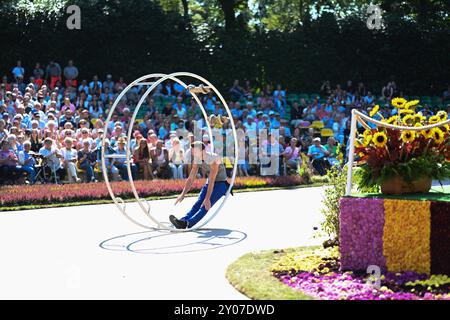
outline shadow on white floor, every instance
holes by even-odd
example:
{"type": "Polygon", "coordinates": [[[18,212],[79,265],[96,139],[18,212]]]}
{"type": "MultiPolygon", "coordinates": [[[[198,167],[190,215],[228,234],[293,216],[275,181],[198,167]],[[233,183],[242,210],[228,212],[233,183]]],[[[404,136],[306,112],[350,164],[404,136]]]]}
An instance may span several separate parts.
{"type": "Polygon", "coordinates": [[[123,251],[142,254],[175,254],[213,250],[237,244],[243,241],[247,238],[247,234],[241,231],[225,229],[203,229],[190,232],[179,233],[175,233],[167,231],[155,230],[119,235],[102,241],[99,245],[102,249],[116,251],[123,251]]]}

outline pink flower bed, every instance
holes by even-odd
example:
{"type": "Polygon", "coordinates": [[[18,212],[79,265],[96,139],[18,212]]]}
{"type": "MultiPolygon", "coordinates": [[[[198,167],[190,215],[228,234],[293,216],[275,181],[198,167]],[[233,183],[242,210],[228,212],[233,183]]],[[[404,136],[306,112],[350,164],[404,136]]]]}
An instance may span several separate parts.
{"type": "MultiPolygon", "coordinates": [[[[110,199],[110,197],[105,183],[100,182],[98,183],[88,183],[57,185],[50,184],[29,186],[25,185],[4,186],[0,188],[0,204],[3,206],[9,206],[33,204],[43,204],[63,202],[85,201],[89,200],[110,199]]],[[[167,180],[147,181],[139,180],[135,182],[136,189],[141,197],[157,196],[167,196],[176,194],[182,191],[184,186],[185,180],[167,180]]],[[[301,184],[301,178],[297,176],[285,176],[283,177],[237,177],[235,183],[234,189],[270,187],[295,186],[301,184]]],[[[134,197],[133,196],[129,182],[125,181],[119,182],[112,182],[112,188],[116,196],[121,197],[125,199],[134,197]]],[[[202,180],[196,180],[191,191],[194,192],[199,191],[206,181],[202,180]]]]}

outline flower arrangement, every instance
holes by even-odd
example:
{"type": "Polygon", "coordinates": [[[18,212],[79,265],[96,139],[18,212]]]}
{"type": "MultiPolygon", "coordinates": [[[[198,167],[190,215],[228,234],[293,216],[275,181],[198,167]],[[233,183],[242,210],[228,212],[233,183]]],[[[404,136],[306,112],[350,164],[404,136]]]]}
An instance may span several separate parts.
{"type": "MultiPolygon", "coordinates": [[[[435,179],[440,181],[450,177],[450,127],[447,123],[434,128],[417,131],[409,130],[398,130],[380,126],[374,129],[363,123],[366,130],[356,138],[355,146],[356,160],[360,166],[358,184],[360,188],[369,188],[383,185],[383,183],[395,177],[400,177],[407,184],[411,184],[421,178],[435,179]]],[[[394,98],[391,102],[392,106],[397,109],[397,114],[387,119],[382,116],[377,104],[370,113],[370,117],[379,117],[383,123],[406,127],[421,127],[446,121],[448,117],[446,111],[441,111],[427,119],[421,112],[415,112],[419,106],[419,100],[408,101],[402,98],[394,98]]]]}

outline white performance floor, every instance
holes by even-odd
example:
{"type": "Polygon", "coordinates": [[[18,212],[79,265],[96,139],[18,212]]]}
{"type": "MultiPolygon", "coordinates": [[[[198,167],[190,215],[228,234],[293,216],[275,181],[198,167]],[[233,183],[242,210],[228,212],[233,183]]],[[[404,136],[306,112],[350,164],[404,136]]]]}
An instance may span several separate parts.
{"type": "MultiPolygon", "coordinates": [[[[232,287],[225,278],[225,272],[228,265],[243,254],[257,250],[321,244],[322,239],[313,238],[313,227],[318,226],[322,218],[320,211],[323,188],[307,188],[301,189],[239,193],[229,199],[217,217],[201,231],[179,234],[146,230],[132,224],[118,211],[114,204],[33,210],[14,212],[0,212],[0,299],[238,299],[246,298],[232,287]]],[[[196,198],[186,198],[180,206],[173,207],[174,199],[151,202],[152,210],[165,219],[171,212],[181,216],[194,202],[196,198]]],[[[138,216],[143,216],[136,203],[129,203],[126,208],[138,216]]]]}

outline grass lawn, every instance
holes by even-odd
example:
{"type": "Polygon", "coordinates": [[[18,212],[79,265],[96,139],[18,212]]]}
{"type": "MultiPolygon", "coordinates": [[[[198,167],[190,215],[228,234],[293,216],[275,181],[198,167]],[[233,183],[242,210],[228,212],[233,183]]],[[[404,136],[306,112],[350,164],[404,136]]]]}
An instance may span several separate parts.
{"type": "Polygon", "coordinates": [[[269,250],[256,253],[248,253],[241,257],[230,265],[226,272],[226,277],[231,284],[239,291],[248,297],[255,300],[311,300],[315,298],[306,295],[299,291],[295,290],[281,282],[272,275],[271,268],[279,258],[288,253],[296,252],[301,253],[319,248],[318,246],[307,247],[291,248],[280,250],[269,250]]]}

